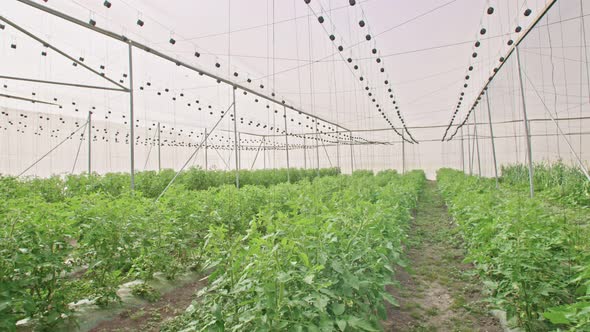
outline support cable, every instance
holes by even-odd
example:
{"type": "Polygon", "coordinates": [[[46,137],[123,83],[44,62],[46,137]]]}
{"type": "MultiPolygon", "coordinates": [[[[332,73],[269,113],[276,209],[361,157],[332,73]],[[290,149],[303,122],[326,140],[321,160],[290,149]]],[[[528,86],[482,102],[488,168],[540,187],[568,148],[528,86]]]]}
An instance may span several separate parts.
{"type": "Polygon", "coordinates": [[[214,131],[221,122],[225,116],[234,105],[234,103],[232,103],[216,123],[211,130],[204,138],[180,169],[175,175],[164,189],[156,199],[155,202],[158,202],[159,200],[165,193],[173,183],[179,175],[190,162],[199,150],[204,144],[204,143],[208,138],[214,131]]]}
{"type": "Polygon", "coordinates": [[[19,177],[26,173],[29,170],[36,165],[51,153],[59,147],[74,135],[84,127],[80,127],[77,129],[69,135],[59,143],[42,156],[31,165],[16,176],[19,177]]]}

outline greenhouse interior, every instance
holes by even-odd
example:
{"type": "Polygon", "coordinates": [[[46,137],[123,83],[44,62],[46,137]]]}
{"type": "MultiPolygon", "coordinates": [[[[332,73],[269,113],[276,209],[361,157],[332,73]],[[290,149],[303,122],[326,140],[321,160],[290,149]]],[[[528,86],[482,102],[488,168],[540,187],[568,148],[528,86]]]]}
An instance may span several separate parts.
{"type": "Polygon", "coordinates": [[[590,0],[249,0],[2,0],[0,16],[0,331],[590,331],[590,0]]]}

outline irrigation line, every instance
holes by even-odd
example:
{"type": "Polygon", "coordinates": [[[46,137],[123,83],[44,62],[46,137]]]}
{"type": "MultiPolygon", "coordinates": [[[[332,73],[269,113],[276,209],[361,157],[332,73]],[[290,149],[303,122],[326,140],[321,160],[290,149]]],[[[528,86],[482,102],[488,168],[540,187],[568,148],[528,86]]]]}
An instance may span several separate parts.
{"type": "MultiPolygon", "coordinates": [[[[234,103],[232,103],[228,108],[222,115],[215,125],[213,127],[211,130],[204,138],[195,150],[181,168],[175,175],[164,189],[156,199],[155,202],[158,202],[159,200],[169,188],[179,175],[185,168],[190,162],[195,155],[200,149],[206,141],[223,119],[225,116],[234,105],[234,103]]],[[[234,119],[235,122],[238,119],[234,119]]]]}
{"type": "Polygon", "coordinates": [[[86,128],[84,127],[80,127],[77,129],[69,135],[54,147],[42,156],[36,161],[19,174],[16,176],[18,177],[22,176],[24,174],[29,170],[36,165],[47,156],[52,152],[62,145],[64,143],[71,137],[74,135],[83,128],[86,128]]]}

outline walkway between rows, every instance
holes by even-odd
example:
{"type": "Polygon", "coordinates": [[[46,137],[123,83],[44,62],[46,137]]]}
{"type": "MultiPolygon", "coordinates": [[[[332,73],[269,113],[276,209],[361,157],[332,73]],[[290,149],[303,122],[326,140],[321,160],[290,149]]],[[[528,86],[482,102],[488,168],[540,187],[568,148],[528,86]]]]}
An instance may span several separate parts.
{"type": "Polygon", "coordinates": [[[472,266],[463,262],[465,252],[462,248],[460,237],[441,196],[437,189],[436,182],[429,181],[419,199],[410,232],[409,247],[407,253],[407,268],[397,268],[396,279],[401,283],[401,287],[391,287],[390,292],[399,300],[400,308],[389,308],[389,319],[383,324],[386,331],[502,331],[498,321],[490,315],[483,301],[485,297],[481,292],[482,285],[477,276],[472,273],[472,266]]]}

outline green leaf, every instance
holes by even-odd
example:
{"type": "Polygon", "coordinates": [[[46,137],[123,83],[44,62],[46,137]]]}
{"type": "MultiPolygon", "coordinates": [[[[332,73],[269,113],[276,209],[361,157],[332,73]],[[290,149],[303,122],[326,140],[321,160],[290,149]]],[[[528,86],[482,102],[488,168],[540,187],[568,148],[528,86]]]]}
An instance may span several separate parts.
{"type": "Polygon", "coordinates": [[[345,331],[347,324],[348,323],[344,320],[337,320],[336,323],[338,327],[340,330],[341,331],[345,331]]]}
{"type": "Polygon", "coordinates": [[[338,316],[343,314],[345,310],[345,305],[341,303],[333,303],[332,306],[332,310],[335,315],[338,316]]]}
{"type": "Polygon", "coordinates": [[[558,311],[549,311],[551,312],[546,312],[542,315],[547,319],[548,319],[554,324],[567,324],[571,322],[567,319],[567,318],[564,312],[558,311]]]}
{"type": "Polygon", "coordinates": [[[390,293],[385,292],[382,294],[384,299],[388,302],[394,306],[399,307],[399,303],[398,302],[390,293]]]}
{"type": "Polygon", "coordinates": [[[373,325],[370,321],[356,317],[353,317],[349,318],[348,323],[353,329],[356,329],[364,331],[376,331],[374,332],[381,331],[373,325]]]}
{"type": "Polygon", "coordinates": [[[303,262],[305,266],[309,268],[310,266],[309,259],[306,253],[303,252],[299,252],[299,256],[300,258],[303,262]]]}
{"type": "Polygon", "coordinates": [[[341,274],[343,273],[343,271],[342,264],[338,261],[333,261],[331,265],[332,268],[337,272],[341,274]]]}

